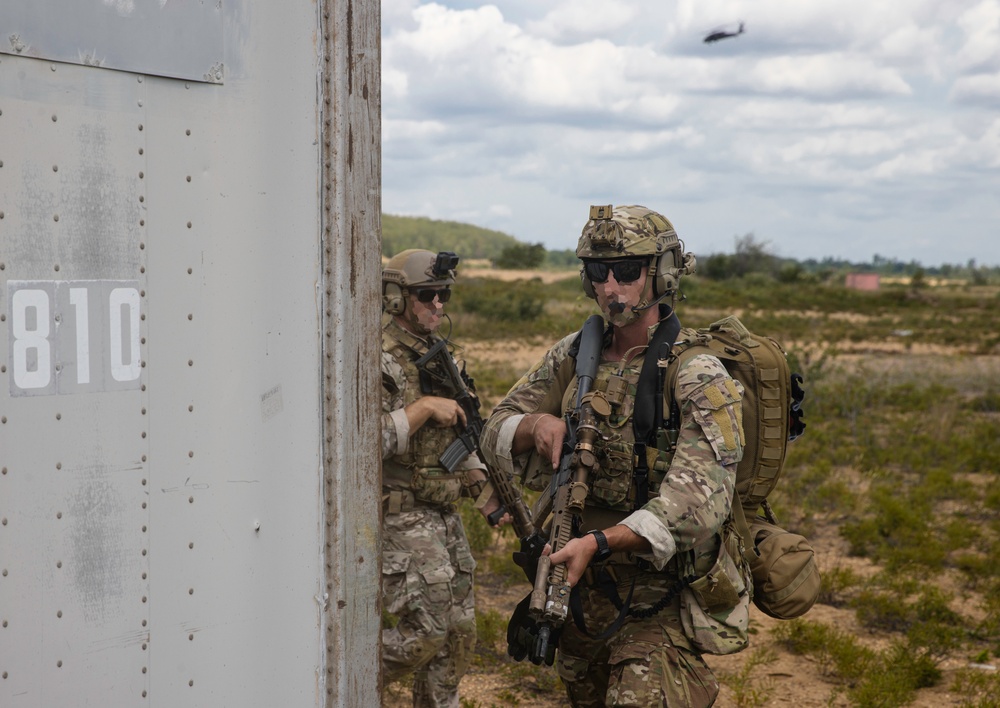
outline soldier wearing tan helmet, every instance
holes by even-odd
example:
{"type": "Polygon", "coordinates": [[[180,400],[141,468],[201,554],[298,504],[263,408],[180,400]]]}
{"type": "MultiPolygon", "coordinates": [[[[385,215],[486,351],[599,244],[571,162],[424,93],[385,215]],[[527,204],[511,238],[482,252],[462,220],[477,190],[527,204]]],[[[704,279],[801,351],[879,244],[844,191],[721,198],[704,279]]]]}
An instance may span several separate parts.
{"type": "MultiPolygon", "coordinates": [[[[553,567],[565,564],[573,614],[562,624],[555,663],[573,706],[631,705],[700,707],[713,704],[719,685],[700,654],[737,652],[747,644],[749,588],[726,545],[737,542],[728,530],[737,463],[743,455],[742,389],[715,355],[698,353],[680,366],[672,389],[662,374],[682,328],[673,310],[682,276],[693,273],[696,259],[684,249],[670,220],[644,206],[592,206],[578,243],[583,290],[599,307],[606,324],[597,371],[590,390],[607,403],[593,406],[598,434],[593,452],[596,459],[578,529],[550,558],[553,567]],[[727,590],[703,606],[705,585],[727,590]]],[[[567,431],[566,414],[575,398],[577,384],[574,363],[580,335],[577,331],[558,342],[514,386],[486,422],[482,438],[483,457],[499,473],[518,475],[530,489],[545,490],[559,464],[567,431]]],[[[514,656],[530,655],[540,633],[524,602],[512,619],[508,635],[514,656]]]]}
{"type": "Polygon", "coordinates": [[[382,272],[383,310],[386,314],[382,336],[383,430],[383,607],[399,619],[393,628],[383,630],[383,666],[386,682],[414,673],[414,706],[458,706],[458,684],[467,670],[476,639],[473,586],[474,561],[455,503],[463,496],[473,496],[485,516],[500,507],[486,481],[485,466],[474,451],[451,473],[443,468],[439,459],[468,421],[462,407],[455,401],[456,391],[427,375],[417,363],[436,343],[459,259],[454,253],[410,249],[390,258],[382,272]]]}

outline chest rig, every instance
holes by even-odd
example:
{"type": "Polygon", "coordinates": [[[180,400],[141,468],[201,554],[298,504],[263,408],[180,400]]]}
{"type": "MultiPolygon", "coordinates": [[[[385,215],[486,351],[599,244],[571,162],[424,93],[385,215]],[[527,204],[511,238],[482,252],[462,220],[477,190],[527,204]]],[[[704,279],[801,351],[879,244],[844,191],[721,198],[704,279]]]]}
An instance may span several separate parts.
{"type": "MultiPolygon", "coordinates": [[[[454,503],[460,498],[465,474],[459,470],[449,473],[441,467],[439,460],[442,454],[458,436],[454,427],[439,427],[429,420],[409,440],[406,452],[383,461],[383,486],[393,490],[402,490],[410,493],[416,502],[434,505],[444,505],[454,503]]],[[[435,342],[422,339],[391,322],[383,331],[383,351],[391,355],[403,372],[405,380],[403,395],[403,406],[409,405],[422,397],[430,395],[453,399],[457,393],[441,383],[442,376],[433,376],[434,372],[419,368],[416,362],[435,342]]],[[[427,366],[434,367],[433,361],[427,366]]]]}
{"type": "MultiPolygon", "coordinates": [[[[618,362],[601,362],[592,388],[607,401],[610,412],[605,415],[597,414],[597,427],[601,435],[595,446],[599,467],[591,478],[587,506],[613,511],[623,517],[655,498],[675,452],[679,428],[679,413],[674,405],[664,416],[664,396],[665,374],[672,345],[680,329],[680,323],[672,313],[657,329],[648,346],[633,348],[618,362]]],[[[577,385],[574,379],[563,396],[563,411],[575,398],[577,385]]]]}

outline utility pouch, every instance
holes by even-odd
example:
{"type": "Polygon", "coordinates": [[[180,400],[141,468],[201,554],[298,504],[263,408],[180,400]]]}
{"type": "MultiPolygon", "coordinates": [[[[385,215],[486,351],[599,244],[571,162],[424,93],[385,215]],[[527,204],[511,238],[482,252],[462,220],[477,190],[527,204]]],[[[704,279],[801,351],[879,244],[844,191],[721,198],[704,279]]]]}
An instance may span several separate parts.
{"type": "Polygon", "coordinates": [[[720,542],[715,562],[707,573],[693,581],[680,593],[680,615],[682,627],[687,638],[696,649],[705,653],[721,655],[739,652],[748,645],[749,607],[749,594],[737,568],[724,543],[720,542]]]}
{"type": "Polygon", "coordinates": [[[435,505],[443,505],[457,502],[461,496],[465,472],[451,474],[440,468],[419,468],[412,471],[411,490],[416,500],[425,503],[435,505]]]}

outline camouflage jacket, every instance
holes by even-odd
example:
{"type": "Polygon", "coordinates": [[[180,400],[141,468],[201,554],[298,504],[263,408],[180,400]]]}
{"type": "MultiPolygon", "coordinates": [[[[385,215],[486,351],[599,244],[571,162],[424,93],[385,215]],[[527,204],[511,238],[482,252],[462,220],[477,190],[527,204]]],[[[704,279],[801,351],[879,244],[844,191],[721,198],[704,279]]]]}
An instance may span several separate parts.
{"type": "MultiPolygon", "coordinates": [[[[602,439],[597,445],[601,470],[592,480],[584,516],[584,528],[604,527],[619,522],[650,541],[652,552],[643,556],[661,570],[676,554],[693,549],[699,556],[717,543],[730,512],[735,486],[736,467],[744,452],[741,413],[742,386],[732,378],[717,357],[705,353],[694,356],[679,370],[673,395],[681,413],[674,452],[663,435],[659,436],[657,450],[647,450],[650,470],[649,499],[635,505],[635,486],[631,480],[633,431],[632,414],[636,386],[644,357],[641,353],[627,362],[601,361],[592,389],[612,392],[613,414],[599,420],[602,439]]],[[[520,476],[527,487],[542,490],[548,483],[552,470],[549,462],[538,458],[534,451],[514,457],[511,452],[514,433],[524,415],[541,412],[562,416],[574,399],[575,377],[563,395],[552,391],[560,365],[574,365],[568,353],[578,333],[560,339],[512,388],[485,424],[481,447],[486,462],[498,470],[520,476]]]]}
{"type": "MultiPolygon", "coordinates": [[[[424,395],[420,390],[419,377],[415,363],[433,342],[427,342],[404,330],[390,318],[383,327],[383,348],[381,360],[382,382],[382,455],[384,471],[398,471],[402,469],[431,468],[437,466],[437,458],[457,436],[452,428],[440,428],[429,422],[416,431],[411,432],[404,407],[424,395]]],[[[486,467],[474,452],[460,464],[461,470],[480,470],[486,467]]],[[[431,394],[447,397],[447,392],[434,390],[431,394]]]]}

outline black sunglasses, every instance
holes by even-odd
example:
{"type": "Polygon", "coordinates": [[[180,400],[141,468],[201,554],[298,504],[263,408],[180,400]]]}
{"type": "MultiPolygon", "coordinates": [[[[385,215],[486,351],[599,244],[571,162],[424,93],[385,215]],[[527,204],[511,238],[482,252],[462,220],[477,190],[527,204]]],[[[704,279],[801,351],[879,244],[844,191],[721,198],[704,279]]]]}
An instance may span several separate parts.
{"type": "Polygon", "coordinates": [[[640,277],[643,267],[647,265],[647,260],[615,260],[610,262],[604,261],[586,261],[584,266],[586,275],[592,283],[605,283],[608,279],[609,272],[613,272],[617,282],[623,284],[634,282],[640,277]]]}
{"type": "Polygon", "coordinates": [[[415,294],[419,302],[426,303],[431,303],[436,296],[443,305],[450,300],[451,292],[450,288],[423,288],[415,290],[415,294]]]}

